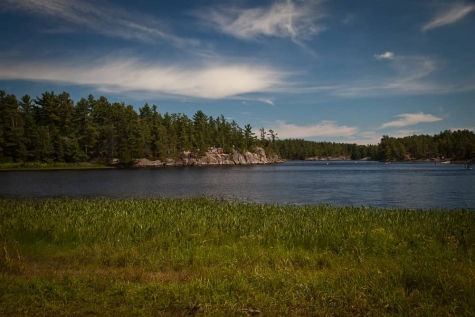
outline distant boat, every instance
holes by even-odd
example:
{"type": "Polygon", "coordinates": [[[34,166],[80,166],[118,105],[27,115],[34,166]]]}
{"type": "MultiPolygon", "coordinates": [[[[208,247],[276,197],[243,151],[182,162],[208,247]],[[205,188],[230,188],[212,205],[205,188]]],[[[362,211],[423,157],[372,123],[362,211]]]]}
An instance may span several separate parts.
{"type": "Polygon", "coordinates": [[[446,164],[450,164],[450,161],[444,161],[442,162],[439,163],[446,164]]]}

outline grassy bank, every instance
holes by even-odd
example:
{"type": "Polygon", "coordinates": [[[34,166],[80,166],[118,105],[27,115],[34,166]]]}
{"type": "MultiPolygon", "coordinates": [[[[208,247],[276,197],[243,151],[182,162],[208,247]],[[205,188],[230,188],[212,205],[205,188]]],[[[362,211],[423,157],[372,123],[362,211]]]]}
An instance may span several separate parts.
{"type": "Polygon", "coordinates": [[[100,169],[115,168],[109,165],[88,163],[53,163],[31,162],[26,163],[4,163],[0,164],[0,171],[7,170],[5,171],[14,170],[66,170],[89,169],[100,169]]]}
{"type": "Polygon", "coordinates": [[[473,253],[475,246],[475,212],[459,210],[417,211],[324,206],[302,207],[233,203],[203,198],[190,199],[128,200],[76,200],[56,199],[35,201],[0,199],[0,316],[122,316],[170,316],[194,314],[201,316],[246,316],[256,309],[266,316],[353,316],[357,315],[454,316],[475,316],[475,266],[473,253]]]}

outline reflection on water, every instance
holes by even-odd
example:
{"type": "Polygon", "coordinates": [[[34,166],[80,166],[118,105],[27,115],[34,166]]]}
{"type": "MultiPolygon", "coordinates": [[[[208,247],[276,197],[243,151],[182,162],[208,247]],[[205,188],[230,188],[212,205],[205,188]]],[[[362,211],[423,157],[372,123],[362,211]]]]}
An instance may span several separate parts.
{"type": "Polygon", "coordinates": [[[7,197],[111,197],[116,198],[139,197],[164,197],[215,196],[264,203],[313,204],[328,203],[340,205],[421,208],[475,208],[475,170],[463,170],[463,165],[435,165],[428,163],[403,163],[387,165],[375,162],[325,162],[320,162],[316,165],[312,162],[289,162],[279,165],[249,166],[197,167],[121,170],[24,171],[10,171],[0,172],[0,196],[7,197]]]}

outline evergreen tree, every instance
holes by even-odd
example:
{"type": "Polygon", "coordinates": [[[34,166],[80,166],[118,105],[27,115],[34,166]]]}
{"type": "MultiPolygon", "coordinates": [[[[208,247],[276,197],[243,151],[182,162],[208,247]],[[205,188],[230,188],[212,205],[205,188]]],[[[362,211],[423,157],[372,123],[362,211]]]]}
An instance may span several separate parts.
{"type": "Polygon", "coordinates": [[[450,158],[456,160],[471,160],[475,158],[475,134],[469,130],[444,131],[435,136],[423,135],[414,135],[402,138],[395,138],[384,135],[378,145],[361,145],[330,142],[316,142],[297,139],[279,140],[277,132],[272,129],[259,128],[259,140],[253,132],[251,125],[247,124],[242,129],[234,120],[230,122],[222,115],[215,118],[198,111],[190,118],[181,113],[165,113],[162,117],[155,104],[151,107],[146,103],[137,113],[132,106],[116,102],[111,104],[103,95],[97,100],[90,94],[87,99],[83,98],[75,105],[67,92],[57,95],[53,92],[46,92],[34,100],[28,95],[23,96],[19,102],[14,95],[0,91],[0,162],[21,162],[32,161],[55,162],[78,162],[92,160],[109,160],[119,158],[121,162],[127,163],[141,157],[170,158],[177,158],[186,150],[199,156],[205,154],[210,147],[218,147],[229,153],[251,151],[257,146],[263,147],[268,153],[276,153],[287,159],[304,159],[310,157],[344,156],[359,159],[367,157],[377,160],[393,160],[450,158]]]}

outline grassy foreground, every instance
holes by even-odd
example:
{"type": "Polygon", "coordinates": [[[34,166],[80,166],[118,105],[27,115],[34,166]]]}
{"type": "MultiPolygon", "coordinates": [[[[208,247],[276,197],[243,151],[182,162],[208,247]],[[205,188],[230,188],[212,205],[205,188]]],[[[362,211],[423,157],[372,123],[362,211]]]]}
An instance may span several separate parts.
{"type": "Polygon", "coordinates": [[[232,203],[206,198],[130,200],[84,200],[52,199],[35,201],[0,199],[0,316],[176,316],[192,314],[199,316],[244,316],[259,312],[266,316],[374,316],[387,315],[424,316],[475,316],[475,265],[474,260],[475,238],[475,212],[460,210],[416,211],[326,206],[310,206],[302,207],[232,203]]]}

